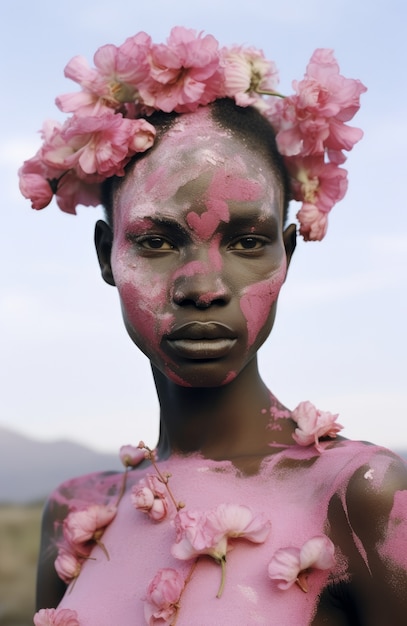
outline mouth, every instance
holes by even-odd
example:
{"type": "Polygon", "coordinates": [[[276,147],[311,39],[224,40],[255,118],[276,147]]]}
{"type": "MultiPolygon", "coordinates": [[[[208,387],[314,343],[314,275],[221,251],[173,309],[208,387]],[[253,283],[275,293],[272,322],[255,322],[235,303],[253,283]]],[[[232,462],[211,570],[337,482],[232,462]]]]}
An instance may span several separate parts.
{"type": "Polygon", "coordinates": [[[231,351],[237,340],[236,333],[227,325],[217,322],[212,321],[206,322],[196,322],[187,323],[175,328],[166,338],[166,340],[171,349],[179,356],[195,360],[216,359],[226,356],[231,351]]]}

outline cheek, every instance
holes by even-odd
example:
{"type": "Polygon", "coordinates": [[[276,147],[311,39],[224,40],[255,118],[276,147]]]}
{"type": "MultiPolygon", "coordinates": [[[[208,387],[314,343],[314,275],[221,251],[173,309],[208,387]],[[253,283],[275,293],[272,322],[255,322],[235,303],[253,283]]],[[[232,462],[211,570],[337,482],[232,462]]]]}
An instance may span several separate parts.
{"type": "Polygon", "coordinates": [[[273,305],[276,303],[280,290],[286,275],[286,261],[284,257],[284,261],[276,272],[268,279],[251,285],[245,289],[240,301],[240,307],[247,323],[248,339],[248,348],[253,345],[259,333],[267,321],[272,310],[273,305]]]}
{"type": "Polygon", "coordinates": [[[153,277],[148,270],[147,264],[140,260],[135,263],[129,263],[118,254],[113,263],[113,271],[121,302],[123,313],[127,327],[132,336],[139,339],[140,343],[153,345],[159,347],[162,335],[170,328],[173,322],[173,316],[165,311],[167,302],[167,288],[166,281],[155,273],[153,277]]]}

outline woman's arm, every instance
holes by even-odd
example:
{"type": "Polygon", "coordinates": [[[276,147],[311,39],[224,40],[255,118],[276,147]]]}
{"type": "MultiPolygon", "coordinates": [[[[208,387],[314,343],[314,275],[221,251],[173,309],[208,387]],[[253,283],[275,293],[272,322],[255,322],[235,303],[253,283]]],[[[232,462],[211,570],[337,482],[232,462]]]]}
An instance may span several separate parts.
{"type": "Polygon", "coordinates": [[[378,456],[372,466],[360,468],[350,480],[343,503],[349,530],[355,548],[354,553],[358,552],[358,558],[351,554],[349,571],[351,575],[349,583],[351,593],[353,608],[357,613],[360,624],[368,626],[382,626],[387,623],[396,626],[406,625],[407,607],[407,466],[397,457],[393,458],[385,471],[382,469],[386,456],[378,456]]]}
{"type": "Polygon", "coordinates": [[[58,529],[61,521],[66,513],[65,507],[58,506],[51,497],[46,504],[43,514],[41,536],[41,541],[37,575],[36,602],[36,610],[43,608],[56,608],[63,596],[66,590],[66,585],[57,575],[54,564],[58,551],[57,545],[58,533],[58,529]]]}

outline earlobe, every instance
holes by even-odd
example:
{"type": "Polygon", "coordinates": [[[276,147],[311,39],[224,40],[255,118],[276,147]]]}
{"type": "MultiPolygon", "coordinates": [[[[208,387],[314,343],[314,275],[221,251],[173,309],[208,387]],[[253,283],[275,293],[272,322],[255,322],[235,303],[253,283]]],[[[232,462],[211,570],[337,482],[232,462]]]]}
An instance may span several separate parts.
{"type": "Polygon", "coordinates": [[[111,255],[113,239],[113,235],[112,230],[108,224],[102,220],[98,220],[95,227],[95,233],[94,240],[102,276],[106,283],[115,287],[115,283],[111,266],[111,255]]]}
{"type": "Polygon", "coordinates": [[[288,268],[293,254],[296,247],[296,224],[291,224],[284,230],[283,234],[283,238],[286,255],[287,261],[287,270],[288,268]]]}

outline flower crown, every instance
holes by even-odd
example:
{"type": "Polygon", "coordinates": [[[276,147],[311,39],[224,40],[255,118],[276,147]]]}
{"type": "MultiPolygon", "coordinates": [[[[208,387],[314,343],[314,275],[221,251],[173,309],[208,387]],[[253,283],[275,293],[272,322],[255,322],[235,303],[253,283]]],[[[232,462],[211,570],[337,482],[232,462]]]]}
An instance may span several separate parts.
{"type": "Polygon", "coordinates": [[[191,112],[220,98],[231,98],[241,107],[254,106],[269,120],[275,130],[278,150],[283,156],[290,178],[292,198],[303,203],[297,215],[304,240],[321,240],[326,233],[328,213],[337,201],[343,198],[347,189],[347,171],[339,166],[346,160],[343,150],[349,151],[362,136],[362,131],[346,124],[360,108],[360,95],[367,89],[360,81],[343,77],[331,49],[317,49],[312,56],[302,81],[293,81],[294,94],[286,97],[277,92],[278,74],[274,62],[265,59],[263,52],[254,48],[237,46],[221,47],[214,37],[181,27],[173,27],[166,44],[155,44],[146,33],[141,32],[129,38],[119,47],[109,44],[98,49],[94,56],[95,67],[91,68],[83,57],[75,56],[65,68],[65,76],[80,84],[82,91],[57,97],[56,103],[60,110],[71,114],[64,124],[47,120],[42,129],[43,144],[35,156],[25,162],[19,171],[20,189],[23,195],[31,200],[33,209],[42,209],[50,203],[54,194],[61,210],[73,214],[77,204],[96,206],[101,202],[101,183],[110,176],[124,176],[126,165],[135,154],[149,149],[154,143],[155,127],[146,120],[155,111],[186,113],[191,112]]]}

